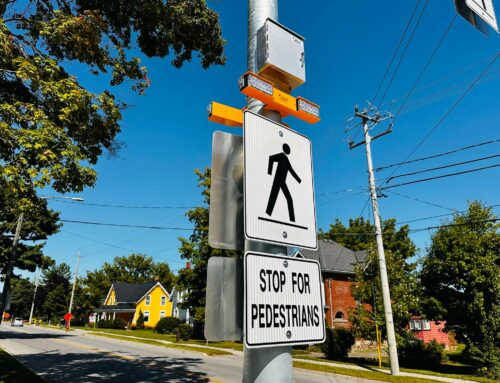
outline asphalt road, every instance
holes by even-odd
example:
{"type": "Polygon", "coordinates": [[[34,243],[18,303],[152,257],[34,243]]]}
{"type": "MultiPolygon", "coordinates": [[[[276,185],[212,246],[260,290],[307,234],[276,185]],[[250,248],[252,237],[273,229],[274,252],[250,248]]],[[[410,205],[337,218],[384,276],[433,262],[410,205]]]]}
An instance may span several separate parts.
{"type": "MultiPolygon", "coordinates": [[[[78,331],[68,333],[58,330],[34,327],[22,327],[0,326],[0,347],[7,351],[48,382],[117,382],[178,382],[187,383],[198,382],[231,383],[241,382],[243,361],[241,355],[221,356],[207,356],[201,353],[187,351],[95,336],[78,331]]],[[[323,383],[338,383],[369,382],[366,380],[346,377],[332,374],[311,372],[298,369],[294,369],[294,381],[298,383],[314,382],[323,383]]]]}

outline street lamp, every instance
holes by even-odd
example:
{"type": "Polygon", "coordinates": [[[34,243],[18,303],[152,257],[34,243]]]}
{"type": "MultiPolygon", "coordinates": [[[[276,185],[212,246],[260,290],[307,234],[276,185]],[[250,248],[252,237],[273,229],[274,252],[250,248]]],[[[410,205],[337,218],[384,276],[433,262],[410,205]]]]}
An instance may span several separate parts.
{"type": "Polygon", "coordinates": [[[42,196],[41,199],[66,199],[71,200],[77,202],[83,202],[84,200],[83,198],[79,197],[75,197],[57,196],[42,196]]]}

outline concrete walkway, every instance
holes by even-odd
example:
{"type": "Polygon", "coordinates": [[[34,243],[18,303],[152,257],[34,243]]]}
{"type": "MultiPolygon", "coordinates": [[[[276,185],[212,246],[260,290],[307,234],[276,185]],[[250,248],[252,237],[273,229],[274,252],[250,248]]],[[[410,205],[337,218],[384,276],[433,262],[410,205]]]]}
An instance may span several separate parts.
{"type": "MultiPolygon", "coordinates": [[[[209,349],[223,351],[236,355],[243,355],[243,352],[237,350],[225,348],[219,348],[215,347],[189,343],[178,343],[165,340],[146,338],[129,335],[116,334],[98,331],[90,331],[78,329],[74,330],[75,331],[81,332],[83,336],[85,333],[92,334],[102,334],[110,336],[116,336],[140,340],[151,340],[166,344],[181,345],[202,349],[209,349]]],[[[325,361],[319,361],[306,359],[302,359],[297,357],[293,357],[294,361],[302,362],[312,364],[328,366],[354,370],[375,371],[390,374],[390,369],[385,369],[374,368],[365,367],[353,364],[348,364],[325,361]]],[[[478,383],[474,381],[454,378],[414,373],[405,372],[400,372],[401,376],[413,377],[451,383],[478,383]]]]}

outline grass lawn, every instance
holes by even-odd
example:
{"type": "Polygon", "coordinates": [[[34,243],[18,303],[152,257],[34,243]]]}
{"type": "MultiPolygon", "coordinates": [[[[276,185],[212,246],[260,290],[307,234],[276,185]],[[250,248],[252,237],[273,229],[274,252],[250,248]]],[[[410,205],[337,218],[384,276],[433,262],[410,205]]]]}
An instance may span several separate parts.
{"type": "Polygon", "coordinates": [[[98,336],[107,337],[107,338],[124,340],[134,342],[164,347],[180,349],[188,351],[192,351],[206,354],[210,356],[227,355],[232,355],[231,353],[220,350],[215,350],[208,348],[191,347],[191,346],[184,344],[167,344],[150,339],[140,339],[130,338],[112,334],[95,333],[94,335],[98,336]]]}
{"type": "Polygon", "coordinates": [[[43,383],[44,381],[38,376],[29,370],[23,365],[10,355],[2,349],[0,347],[0,383],[26,382],[35,383],[43,383]]]}

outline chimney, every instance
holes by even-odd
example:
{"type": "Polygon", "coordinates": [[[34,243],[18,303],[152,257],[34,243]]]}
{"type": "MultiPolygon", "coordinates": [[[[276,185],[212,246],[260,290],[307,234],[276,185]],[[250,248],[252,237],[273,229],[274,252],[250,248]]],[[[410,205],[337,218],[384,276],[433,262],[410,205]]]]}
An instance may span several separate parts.
{"type": "Polygon", "coordinates": [[[155,276],[154,279],[155,282],[158,282],[160,280],[159,276],[155,276]]]}
{"type": "Polygon", "coordinates": [[[190,262],[186,262],[186,268],[187,270],[191,269],[191,263],[190,262]]]}

